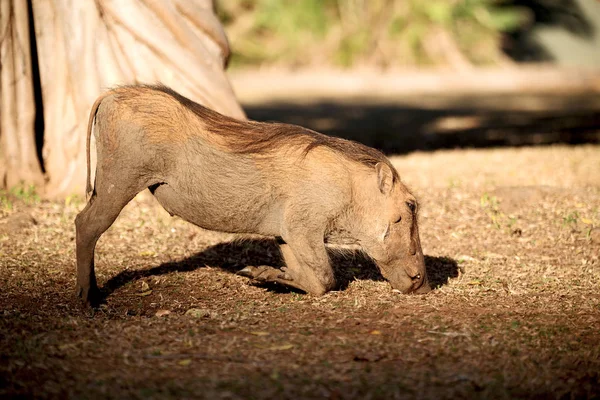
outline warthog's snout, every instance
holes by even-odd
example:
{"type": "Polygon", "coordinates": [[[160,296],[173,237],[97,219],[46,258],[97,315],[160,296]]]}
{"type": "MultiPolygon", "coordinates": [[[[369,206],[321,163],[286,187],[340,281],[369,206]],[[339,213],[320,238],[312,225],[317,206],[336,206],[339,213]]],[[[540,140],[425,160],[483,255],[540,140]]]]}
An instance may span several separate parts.
{"type": "Polygon", "coordinates": [[[420,294],[428,293],[431,289],[427,277],[424,262],[414,269],[408,268],[404,266],[397,266],[390,268],[382,267],[380,269],[385,278],[390,282],[392,288],[400,291],[405,294],[413,293],[420,294]]]}
{"type": "Polygon", "coordinates": [[[431,291],[431,288],[426,275],[426,274],[422,277],[420,273],[414,280],[413,278],[413,283],[412,290],[413,288],[413,293],[419,294],[423,294],[427,293],[431,291]]]}

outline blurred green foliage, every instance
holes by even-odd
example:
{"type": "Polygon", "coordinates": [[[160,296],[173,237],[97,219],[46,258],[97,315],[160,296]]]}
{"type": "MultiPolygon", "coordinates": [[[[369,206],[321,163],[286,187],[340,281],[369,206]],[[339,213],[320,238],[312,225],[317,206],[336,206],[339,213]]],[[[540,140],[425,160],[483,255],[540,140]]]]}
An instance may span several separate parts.
{"type": "Polygon", "coordinates": [[[232,65],[280,64],[289,66],[320,65],[354,66],[364,64],[383,66],[393,65],[398,66],[460,64],[494,64],[502,59],[499,43],[502,32],[514,30],[531,20],[529,9],[503,4],[501,0],[254,0],[216,0],[217,12],[224,24],[233,48],[232,65]]]}
{"type": "Polygon", "coordinates": [[[36,204],[40,202],[40,198],[34,185],[28,185],[22,182],[20,184],[13,186],[10,190],[0,189],[0,211],[9,211],[13,209],[13,201],[17,199],[23,202],[28,205],[32,205],[36,204]]]}

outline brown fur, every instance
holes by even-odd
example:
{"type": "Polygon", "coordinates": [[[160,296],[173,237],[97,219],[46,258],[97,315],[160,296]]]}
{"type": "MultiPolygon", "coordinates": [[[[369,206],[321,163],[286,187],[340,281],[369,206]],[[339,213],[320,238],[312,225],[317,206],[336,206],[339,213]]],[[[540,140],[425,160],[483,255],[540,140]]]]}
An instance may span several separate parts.
{"type": "Polygon", "coordinates": [[[169,88],[161,85],[140,85],[136,86],[123,86],[113,91],[117,99],[135,104],[133,110],[141,116],[152,119],[153,135],[157,141],[166,140],[182,141],[188,134],[194,134],[193,127],[176,131],[180,126],[184,112],[193,112],[203,124],[206,130],[217,137],[212,139],[223,143],[229,151],[242,154],[252,153],[262,155],[266,155],[285,146],[298,147],[304,147],[305,154],[320,146],[326,147],[351,160],[373,168],[379,162],[386,163],[394,173],[394,179],[400,179],[396,171],[385,156],[377,150],[356,142],[328,136],[299,126],[280,123],[263,123],[252,121],[244,121],[225,116],[192,101],[169,88]],[[179,115],[174,115],[172,121],[159,120],[156,116],[158,111],[173,100],[177,101],[182,106],[175,108],[179,115]],[[147,101],[141,103],[140,95],[147,101]],[[152,93],[151,97],[146,95],[152,93]]]}
{"type": "Polygon", "coordinates": [[[333,273],[324,246],[324,239],[342,236],[341,241],[354,241],[373,257],[393,286],[407,292],[427,288],[423,257],[419,240],[416,215],[408,205],[417,202],[400,180],[397,172],[382,153],[361,144],[327,136],[298,126],[235,120],[201,106],[163,86],[123,86],[104,94],[93,105],[88,126],[87,149],[88,171],[87,192],[92,193],[86,208],[76,217],[78,281],[80,296],[93,303],[98,296],[93,265],[95,242],[117,217],[120,211],[139,191],[148,188],[168,212],[206,229],[281,237],[285,243],[280,247],[287,267],[280,269],[243,270],[250,277],[280,282],[319,295],[334,287],[333,273]],[[91,189],[89,144],[94,121],[98,157],[94,190],[91,189]]]}

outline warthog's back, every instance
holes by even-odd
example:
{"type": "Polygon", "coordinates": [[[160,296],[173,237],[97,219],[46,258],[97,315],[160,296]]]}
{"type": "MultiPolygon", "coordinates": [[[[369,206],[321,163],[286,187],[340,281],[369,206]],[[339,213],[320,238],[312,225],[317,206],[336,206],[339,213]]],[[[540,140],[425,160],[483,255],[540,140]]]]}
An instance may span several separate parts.
{"type": "Polygon", "coordinates": [[[298,126],[275,123],[271,124],[238,120],[224,116],[191,101],[167,88],[146,86],[125,86],[113,90],[101,103],[97,113],[98,165],[111,165],[103,160],[119,158],[124,171],[130,170],[147,175],[148,185],[168,211],[206,229],[279,235],[281,221],[289,199],[302,203],[314,202],[314,195],[330,207],[339,207],[341,202],[351,202],[348,172],[354,168],[364,168],[386,159],[377,151],[357,143],[326,136],[298,126]]]}
{"type": "Polygon", "coordinates": [[[194,102],[163,86],[125,86],[113,90],[109,93],[123,113],[122,120],[140,124],[149,128],[146,133],[148,140],[155,143],[166,143],[170,145],[185,143],[191,138],[199,138],[229,153],[242,154],[251,154],[262,157],[283,155],[285,151],[302,152],[304,156],[315,149],[321,148],[334,153],[348,161],[372,168],[379,162],[387,164],[398,178],[396,171],[382,153],[360,143],[329,136],[295,125],[279,123],[264,123],[253,121],[244,121],[225,116],[194,102]]]}

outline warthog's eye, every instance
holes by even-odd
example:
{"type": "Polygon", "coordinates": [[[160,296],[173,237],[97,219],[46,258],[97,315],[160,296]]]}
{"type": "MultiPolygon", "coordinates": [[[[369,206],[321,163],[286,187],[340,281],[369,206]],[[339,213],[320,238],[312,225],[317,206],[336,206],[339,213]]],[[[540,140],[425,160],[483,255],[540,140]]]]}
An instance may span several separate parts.
{"type": "Polygon", "coordinates": [[[407,205],[411,212],[414,214],[416,210],[416,205],[415,203],[411,201],[412,202],[406,202],[407,205]]]}

